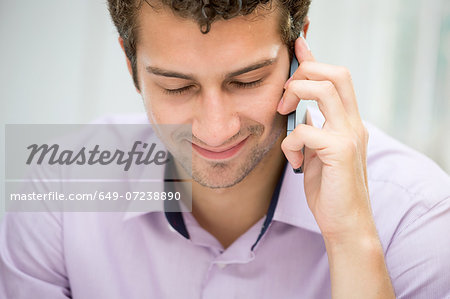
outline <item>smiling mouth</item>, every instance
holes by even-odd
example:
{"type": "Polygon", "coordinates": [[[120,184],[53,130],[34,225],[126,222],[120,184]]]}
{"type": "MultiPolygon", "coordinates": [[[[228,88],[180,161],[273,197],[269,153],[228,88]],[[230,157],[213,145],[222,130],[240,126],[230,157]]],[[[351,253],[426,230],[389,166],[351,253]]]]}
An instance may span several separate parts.
{"type": "Polygon", "coordinates": [[[248,137],[243,140],[237,144],[231,147],[224,149],[206,149],[199,146],[193,143],[192,144],[192,148],[196,150],[200,155],[208,159],[219,160],[227,159],[237,155],[237,154],[247,141],[248,137]]]}

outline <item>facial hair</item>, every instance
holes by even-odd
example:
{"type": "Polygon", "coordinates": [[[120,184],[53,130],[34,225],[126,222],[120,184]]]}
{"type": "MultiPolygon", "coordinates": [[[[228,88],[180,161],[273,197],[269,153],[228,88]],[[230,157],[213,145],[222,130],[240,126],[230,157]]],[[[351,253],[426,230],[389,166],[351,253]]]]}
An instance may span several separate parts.
{"type": "MultiPolygon", "coordinates": [[[[185,158],[177,160],[187,173],[191,174],[193,180],[204,187],[215,189],[222,188],[229,188],[239,183],[252,172],[254,168],[258,165],[272,148],[283,131],[282,126],[273,124],[271,133],[265,139],[253,145],[251,149],[247,151],[246,156],[224,162],[216,162],[204,160],[197,155],[192,155],[192,162],[185,158]]],[[[264,134],[264,126],[260,125],[247,127],[249,128],[243,132],[249,132],[246,134],[241,132],[232,138],[232,140],[238,140],[240,136],[248,136],[257,139],[264,134]]]]}

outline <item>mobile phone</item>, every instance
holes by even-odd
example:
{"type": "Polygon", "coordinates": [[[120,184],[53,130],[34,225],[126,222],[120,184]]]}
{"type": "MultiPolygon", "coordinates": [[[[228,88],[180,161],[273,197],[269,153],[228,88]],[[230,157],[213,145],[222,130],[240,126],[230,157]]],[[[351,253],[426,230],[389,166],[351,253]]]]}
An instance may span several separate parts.
{"type": "MultiPolygon", "coordinates": [[[[312,100],[306,100],[300,99],[299,103],[296,110],[289,114],[288,113],[287,126],[287,136],[294,130],[297,125],[301,123],[306,125],[306,119],[307,107],[311,105],[317,105],[316,101],[312,100]]],[[[290,76],[291,78],[299,66],[299,63],[294,50],[293,52],[293,56],[290,67],[290,76]]],[[[303,173],[303,163],[299,168],[293,169],[295,173],[303,173]]],[[[304,156],[304,147],[301,151],[304,156]]],[[[302,36],[302,34],[299,35],[302,36]]]]}

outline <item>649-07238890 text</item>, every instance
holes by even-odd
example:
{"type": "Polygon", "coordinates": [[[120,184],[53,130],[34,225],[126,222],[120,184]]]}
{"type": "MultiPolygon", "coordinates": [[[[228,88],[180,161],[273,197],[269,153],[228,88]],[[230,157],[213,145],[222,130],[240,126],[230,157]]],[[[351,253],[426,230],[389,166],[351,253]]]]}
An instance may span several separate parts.
{"type": "Polygon", "coordinates": [[[45,201],[84,201],[82,200],[91,201],[99,200],[102,201],[113,201],[117,200],[138,201],[151,200],[156,201],[163,200],[175,200],[179,201],[181,198],[181,192],[167,192],[163,191],[159,192],[141,191],[132,191],[121,193],[122,192],[100,191],[96,191],[92,193],[75,193],[63,194],[65,193],[50,191],[52,192],[42,193],[33,192],[27,193],[10,193],[10,201],[26,201],[30,200],[45,201]]]}

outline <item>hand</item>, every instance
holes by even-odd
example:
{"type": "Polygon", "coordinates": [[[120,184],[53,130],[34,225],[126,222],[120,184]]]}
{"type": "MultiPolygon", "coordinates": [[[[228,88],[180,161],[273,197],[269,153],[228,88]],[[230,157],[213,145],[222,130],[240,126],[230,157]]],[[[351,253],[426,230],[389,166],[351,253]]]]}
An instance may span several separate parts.
{"type": "Polygon", "coordinates": [[[317,100],[319,108],[326,119],[322,129],[311,126],[310,116],[307,117],[307,124],[300,124],[283,141],[281,147],[287,159],[294,168],[300,167],[304,159],[304,183],[307,202],[325,239],[330,240],[347,236],[352,237],[356,230],[366,229],[373,230],[374,226],[370,207],[366,166],[366,155],[368,139],[368,133],[362,122],[358,110],[356,97],[349,71],[345,68],[316,62],[304,39],[299,37],[295,44],[296,55],[299,61],[299,67],[287,83],[283,97],[277,111],[282,114],[287,114],[295,110],[300,99],[317,100]],[[305,146],[305,156],[299,151],[305,146]]]}
{"type": "Polygon", "coordinates": [[[278,107],[279,114],[287,114],[295,110],[300,99],[316,100],[321,111],[325,118],[325,123],[321,129],[312,126],[310,116],[307,117],[307,124],[300,124],[283,141],[281,147],[288,160],[294,168],[300,167],[304,159],[304,187],[308,204],[323,235],[329,262],[332,293],[332,298],[396,298],[385,263],[383,251],[377,233],[370,206],[367,178],[366,161],[368,134],[359,114],[351,77],[347,69],[316,62],[303,38],[298,38],[295,44],[295,50],[300,66],[285,86],[285,91],[278,107]],[[300,152],[305,146],[305,156],[300,152]]]}

